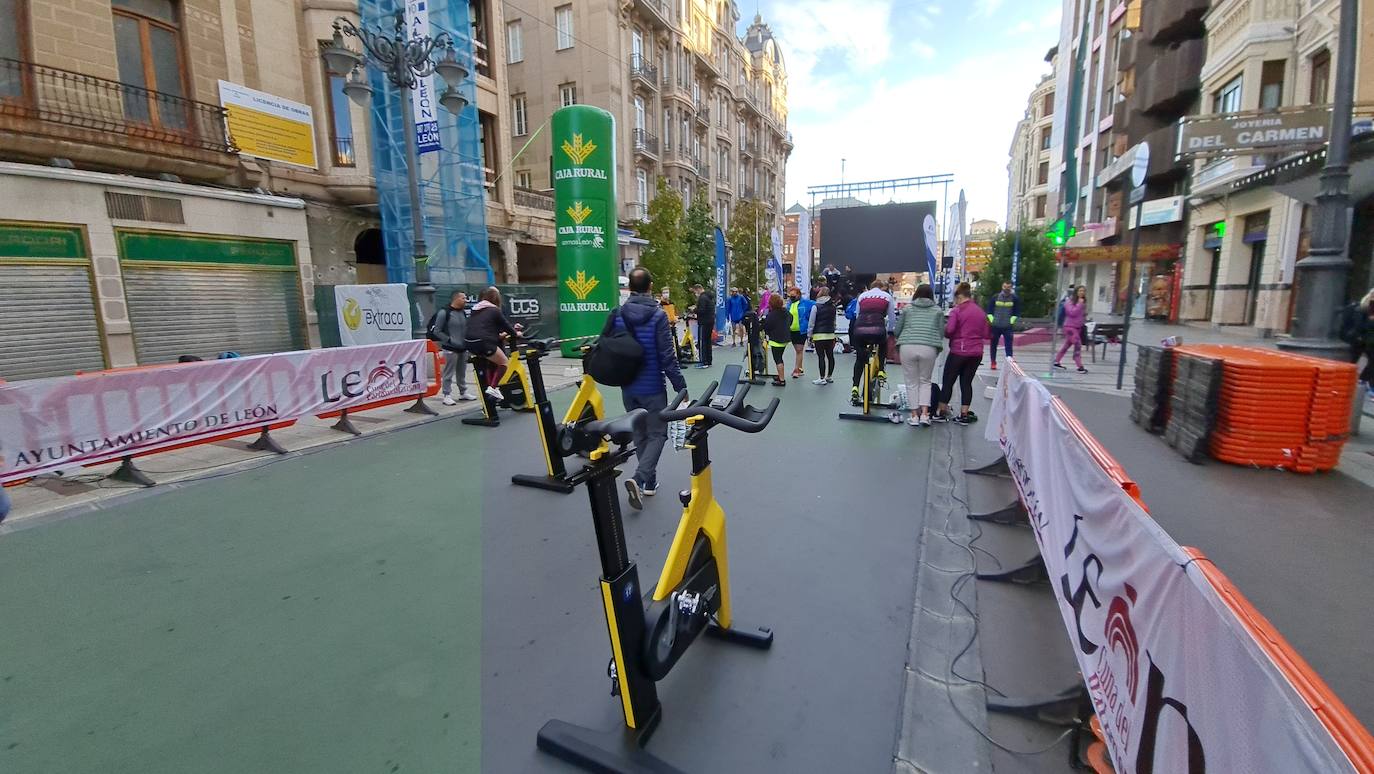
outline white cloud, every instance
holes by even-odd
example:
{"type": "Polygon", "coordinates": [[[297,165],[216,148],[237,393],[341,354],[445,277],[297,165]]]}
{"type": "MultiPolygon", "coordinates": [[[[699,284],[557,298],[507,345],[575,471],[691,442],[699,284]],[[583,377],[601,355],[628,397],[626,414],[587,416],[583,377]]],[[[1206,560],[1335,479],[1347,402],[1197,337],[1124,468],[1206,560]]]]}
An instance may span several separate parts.
{"type": "Polygon", "coordinates": [[[1015,33],[1020,34],[1028,33],[1034,30],[1035,26],[1029,20],[1024,20],[1017,24],[1014,30],[1015,33]]]}
{"type": "Polygon", "coordinates": [[[990,18],[997,13],[1003,3],[1003,0],[978,0],[975,4],[975,16],[990,18]]]}
{"type": "Polygon", "coordinates": [[[909,47],[911,52],[922,59],[930,60],[934,58],[936,54],[935,49],[931,46],[923,41],[919,40],[913,40],[909,47]]]}
{"type": "MultiPolygon", "coordinates": [[[[949,194],[953,200],[961,187],[966,189],[971,215],[1005,220],[1008,152],[1014,127],[1025,111],[1026,98],[1044,71],[1042,41],[1026,41],[1016,46],[975,53],[963,60],[956,60],[934,72],[926,70],[901,80],[876,80],[865,90],[848,89],[825,97],[835,100],[832,110],[798,117],[795,111],[791,128],[797,144],[787,166],[788,202],[808,203],[807,186],[838,182],[841,158],[846,160],[845,179],[853,181],[948,173],[956,177],[949,194]]],[[[803,96],[813,85],[794,82],[793,96],[803,96]]],[[[918,195],[939,200],[942,191],[925,188],[918,195]]]]}
{"type": "Polygon", "coordinates": [[[769,14],[770,23],[787,57],[789,79],[811,77],[816,64],[823,54],[839,51],[856,70],[871,70],[889,60],[892,44],[889,21],[893,0],[783,0],[773,4],[769,14]]]}

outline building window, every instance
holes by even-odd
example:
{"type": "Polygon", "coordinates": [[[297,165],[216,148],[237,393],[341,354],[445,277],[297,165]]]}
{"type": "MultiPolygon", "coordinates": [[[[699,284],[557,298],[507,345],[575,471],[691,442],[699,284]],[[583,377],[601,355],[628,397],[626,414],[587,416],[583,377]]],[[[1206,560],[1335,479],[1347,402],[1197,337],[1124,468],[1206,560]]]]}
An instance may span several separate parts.
{"type": "Polygon", "coordinates": [[[1035,202],[1034,217],[1038,219],[1042,219],[1046,217],[1047,198],[1044,194],[1036,197],[1035,202]]]}
{"type": "Polygon", "coordinates": [[[512,95],[512,118],[515,136],[525,136],[528,132],[527,105],[525,94],[512,95]]]}
{"type": "Polygon", "coordinates": [[[1260,99],[1260,109],[1274,109],[1280,107],[1283,98],[1284,78],[1287,60],[1271,60],[1263,62],[1261,78],[1260,99]]]}
{"type": "Polygon", "coordinates": [[[1331,64],[1329,51],[1324,49],[1314,54],[1311,58],[1311,71],[1309,104],[1326,104],[1328,100],[1331,64]]]}
{"type": "Polygon", "coordinates": [[[1039,163],[1037,175],[1037,185],[1045,185],[1048,183],[1049,161],[1039,163]]]}
{"type": "Polygon", "coordinates": [[[642,97],[636,96],[634,99],[634,128],[638,131],[642,131],[646,129],[646,117],[645,104],[642,97]]]}
{"type": "Polygon", "coordinates": [[[642,168],[636,168],[636,180],[637,202],[641,204],[647,204],[648,200],[648,176],[647,171],[642,168]]]}
{"type": "Polygon", "coordinates": [[[1054,97],[1054,93],[1050,92],[1045,95],[1042,101],[1041,112],[1041,117],[1048,116],[1053,114],[1054,97]]]}
{"type": "Polygon", "coordinates": [[[561,6],[555,9],[556,50],[564,50],[573,47],[574,41],[573,12],[572,4],[561,6]]]}
{"type": "Polygon", "coordinates": [[[1051,147],[1052,127],[1044,127],[1041,131],[1040,146],[1041,150],[1049,150],[1051,147]]]}
{"type": "Polygon", "coordinates": [[[663,147],[665,151],[671,150],[672,140],[672,128],[673,124],[671,110],[666,108],[663,110],[663,120],[661,125],[663,137],[663,147]]]}
{"type": "Polygon", "coordinates": [[[572,83],[559,85],[559,95],[561,107],[566,107],[577,104],[576,86],[572,83]]]}
{"type": "Polygon", "coordinates": [[[523,61],[523,37],[522,22],[518,20],[507,22],[507,45],[508,63],[518,63],[523,61]]]}
{"type": "Polygon", "coordinates": [[[113,0],[113,10],[116,54],[120,79],[123,83],[140,88],[126,91],[123,97],[126,118],[151,124],[167,129],[185,131],[190,127],[184,98],[186,94],[180,37],[178,8],[173,0],[113,0]]]}
{"type": "Polygon", "coordinates": [[[356,165],[350,107],[350,102],[343,90],[345,78],[334,75],[325,68],[324,73],[327,85],[326,101],[330,119],[330,135],[333,145],[332,159],[334,167],[352,167],[356,165]]]}
{"type": "Polygon", "coordinates": [[[532,179],[531,172],[527,170],[521,170],[516,172],[516,188],[532,189],[532,179]]]}
{"type": "Polygon", "coordinates": [[[1242,76],[1238,75],[1214,93],[1213,113],[1225,113],[1238,112],[1241,108],[1242,76]]]}
{"type": "MultiPolygon", "coordinates": [[[[26,0],[0,0],[0,17],[12,23],[0,26],[0,58],[24,61],[29,59],[25,37],[25,32],[28,26],[24,13],[26,9],[26,0]]],[[[7,69],[0,70],[0,101],[10,98],[22,98],[24,94],[24,83],[19,71],[7,69]]]]}

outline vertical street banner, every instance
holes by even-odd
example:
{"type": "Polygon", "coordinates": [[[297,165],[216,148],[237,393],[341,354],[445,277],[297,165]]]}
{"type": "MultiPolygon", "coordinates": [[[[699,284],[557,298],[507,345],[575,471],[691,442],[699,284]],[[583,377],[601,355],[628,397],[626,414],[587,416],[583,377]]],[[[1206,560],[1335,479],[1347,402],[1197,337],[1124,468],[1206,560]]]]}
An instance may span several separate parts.
{"type": "Polygon", "coordinates": [[[794,268],[796,283],[804,297],[809,298],[811,290],[812,260],[810,241],[810,211],[804,211],[799,214],[797,224],[796,255],[794,261],[794,268]]]}
{"type": "Polygon", "coordinates": [[[619,296],[618,247],[616,225],[614,119],[608,111],[586,105],[574,105],[557,110],[552,117],[553,169],[560,336],[567,341],[561,346],[564,356],[580,356],[580,341],[599,335],[619,296]]]}
{"type": "Polygon", "coordinates": [[[723,333],[728,333],[728,312],[726,308],[727,287],[728,283],[727,260],[727,254],[724,236],[720,228],[716,227],[714,231],[715,265],[715,282],[716,316],[715,327],[723,333]]]}
{"type": "Polygon", "coordinates": [[[925,244],[924,249],[928,274],[928,282],[934,285],[939,267],[937,256],[937,231],[935,218],[930,213],[924,216],[923,224],[924,238],[925,244]]]}
{"type": "MultiPolygon", "coordinates": [[[[418,152],[422,154],[441,150],[441,146],[437,111],[438,107],[437,96],[434,89],[434,75],[417,79],[416,87],[411,90],[411,100],[414,117],[418,152]]],[[[429,5],[430,0],[408,0],[406,5],[408,34],[412,39],[430,36],[429,5]]]]}
{"type": "Polygon", "coordinates": [[[411,310],[404,282],[391,284],[339,285],[334,288],[341,346],[349,346],[411,340],[411,310]]]}

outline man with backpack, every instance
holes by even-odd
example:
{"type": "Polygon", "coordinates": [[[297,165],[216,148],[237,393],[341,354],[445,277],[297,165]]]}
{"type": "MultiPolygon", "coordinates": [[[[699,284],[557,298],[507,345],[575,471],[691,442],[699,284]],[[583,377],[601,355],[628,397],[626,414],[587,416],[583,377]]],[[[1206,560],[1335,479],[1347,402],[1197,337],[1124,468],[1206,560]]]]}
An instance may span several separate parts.
{"type": "MultiPolygon", "coordinates": [[[[587,371],[597,382],[621,387],[622,401],[626,411],[642,408],[648,412],[647,420],[634,439],[638,465],[635,475],[625,482],[630,504],[637,509],[642,508],[642,497],[655,495],[657,488],[656,467],[666,440],[666,425],[659,413],[668,407],[668,394],[664,385],[665,376],[675,392],[686,389],[686,382],[681,373],[676,356],[666,314],[651,294],[652,276],[647,269],[638,266],[628,274],[630,296],[608,319],[600,341],[588,356],[587,371]]],[[[708,322],[702,335],[709,336],[712,331],[708,322]]]]}
{"type": "Polygon", "coordinates": [[[455,290],[447,307],[437,311],[431,319],[428,336],[443,350],[444,360],[441,377],[443,404],[449,406],[457,404],[451,394],[452,386],[456,380],[459,392],[459,401],[476,401],[476,396],[469,392],[465,378],[467,354],[465,342],[467,329],[466,293],[455,290]]]}

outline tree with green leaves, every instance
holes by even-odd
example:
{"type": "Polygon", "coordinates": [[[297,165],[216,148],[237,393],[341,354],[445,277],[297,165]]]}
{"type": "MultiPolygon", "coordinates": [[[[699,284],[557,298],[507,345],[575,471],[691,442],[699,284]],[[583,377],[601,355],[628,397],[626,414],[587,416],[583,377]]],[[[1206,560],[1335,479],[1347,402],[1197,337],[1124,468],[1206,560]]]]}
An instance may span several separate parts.
{"type": "Polygon", "coordinates": [[[681,196],[660,176],[654,197],[648,206],[648,219],[637,224],[638,235],[649,243],[642,250],[640,264],[651,272],[656,288],[670,288],[675,303],[685,299],[685,278],[683,230],[683,206],[681,196]]]}
{"type": "MultiPolygon", "coordinates": [[[[1050,315],[1055,296],[1056,264],[1054,247],[1041,231],[1022,228],[1016,292],[1020,296],[1022,317],[1045,317],[1050,315]]],[[[979,273],[978,302],[985,306],[992,295],[1000,292],[1002,284],[1010,278],[1013,252],[1017,231],[1000,231],[993,241],[993,254],[987,266],[979,273]]]]}
{"type": "Polygon", "coordinates": [[[715,272],[715,246],[714,231],[716,226],[709,202],[704,192],[699,191],[687,209],[684,224],[684,260],[687,287],[697,283],[711,287],[715,272]]]}
{"type": "Polygon", "coordinates": [[[732,249],[729,266],[732,285],[746,289],[752,301],[757,304],[758,289],[764,285],[766,264],[771,255],[771,240],[769,232],[771,220],[758,200],[746,200],[738,203],[731,217],[729,228],[726,235],[732,249]]]}

